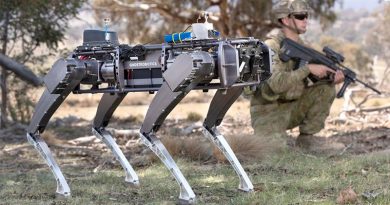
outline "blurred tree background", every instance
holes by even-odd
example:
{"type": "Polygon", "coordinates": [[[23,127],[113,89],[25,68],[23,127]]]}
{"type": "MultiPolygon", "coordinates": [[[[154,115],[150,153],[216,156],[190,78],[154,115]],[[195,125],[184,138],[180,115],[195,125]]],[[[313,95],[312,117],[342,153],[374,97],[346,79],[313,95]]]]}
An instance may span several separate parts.
{"type": "MultiPolygon", "coordinates": [[[[58,49],[58,44],[64,37],[69,20],[78,14],[78,10],[83,4],[85,0],[3,0],[0,4],[0,37],[1,53],[14,59],[23,64],[27,63],[35,68],[36,73],[40,71],[39,66],[43,66],[48,55],[50,55],[58,49]]],[[[3,68],[1,75],[1,111],[0,126],[4,127],[8,117],[9,113],[13,121],[19,121],[25,123],[29,121],[33,110],[33,104],[29,98],[29,93],[31,90],[28,84],[18,79],[3,68]]]]}
{"type": "MultiPolygon", "coordinates": [[[[102,19],[108,17],[117,25],[121,25],[118,31],[126,33],[128,42],[149,42],[160,43],[163,35],[168,33],[184,31],[190,24],[197,21],[200,12],[205,11],[209,12],[210,16],[210,21],[223,37],[234,37],[253,36],[259,38],[263,37],[276,26],[272,20],[271,9],[276,0],[184,0],[180,1],[170,0],[101,0],[92,0],[92,4],[97,19],[102,19]]],[[[341,0],[312,0],[308,2],[313,9],[312,15],[319,20],[323,26],[329,25],[336,20],[336,15],[333,8],[337,2],[341,2],[341,0]]]]}
{"type": "Polygon", "coordinates": [[[376,20],[376,24],[369,30],[367,37],[365,40],[366,48],[370,54],[375,55],[382,59],[386,62],[387,67],[385,69],[383,73],[383,78],[381,83],[380,81],[380,85],[390,84],[390,83],[387,79],[389,78],[390,74],[390,34],[389,36],[390,30],[390,5],[388,2],[381,11],[374,14],[376,20]]]}

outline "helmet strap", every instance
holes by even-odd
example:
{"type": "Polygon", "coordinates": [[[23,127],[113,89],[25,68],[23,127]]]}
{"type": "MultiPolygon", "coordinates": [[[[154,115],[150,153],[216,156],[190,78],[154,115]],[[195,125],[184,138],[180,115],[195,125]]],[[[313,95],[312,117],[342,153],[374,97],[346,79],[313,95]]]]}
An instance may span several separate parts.
{"type": "Polygon", "coordinates": [[[294,27],[293,27],[295,32],[296,32],[299,36],[300,32],[298,28],[294,19],[294,17],[291,17],[294,25],[294,27]]]}
{"type": "MultiPolygon", "coordinates": [[[[294,19],[292,19],[293,23],[293,26],[285,25],[287,24],[281,23],[282,28],[283,27],[285,27],[290,30],[298,34],[298,35],[301,34],[298,28],[294,19]]],[[[290,17],[288,18],[292,18],[294,17],[290,17]]]]}

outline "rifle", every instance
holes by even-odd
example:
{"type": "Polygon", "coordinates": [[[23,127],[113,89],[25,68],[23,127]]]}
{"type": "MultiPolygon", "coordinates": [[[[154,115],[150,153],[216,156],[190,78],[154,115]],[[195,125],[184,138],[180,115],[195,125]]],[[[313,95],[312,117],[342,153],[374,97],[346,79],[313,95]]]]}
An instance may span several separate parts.
{"type": "Polygon", "coordinates": [[[342,64],[345,58],[340,54],[334,51],[328,47],[324,47],[323,51],[325,55],[313,49],[304,46],[290,39],[286,38],[282,41],[281,53],[280,57],[282,61],[286,62],[291,59],[300,61],[300,64],[304,63],[321,64],[326,66],[330,68],[335,71],[340,70],[344,73],[345,79],[343,84],[340,90],[337,94],[337,98],[343,97],[345,91],[348,86],[352,83],[358,82],[359,83],[379,94],[381,94],[381,92],[375,88],[360,80],[356,77],[356,73],[342,64]]]}

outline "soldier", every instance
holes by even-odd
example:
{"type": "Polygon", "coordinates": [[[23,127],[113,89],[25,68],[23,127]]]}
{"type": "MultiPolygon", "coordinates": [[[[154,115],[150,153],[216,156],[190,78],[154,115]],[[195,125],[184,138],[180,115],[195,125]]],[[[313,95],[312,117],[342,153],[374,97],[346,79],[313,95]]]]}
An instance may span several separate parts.
{"type": "Polygon", "coordinates": [[[287,137],[286,130],[291,129],[298,126],[300,133],[295,143],[296,146],[301,148],[306,151],[310,151],[320,152],[343,148],[345,146],[340,143],[326,143],[326,141],[312,135],[323,129],[325,120],[329,114],[331,106],[335,98],[335,84],[343,82],[344,76],[341,71],[335,72],[326,66],[315,64],[309,64],[301,66],[294,61],[283,62],[279,59],[281,43],[284,38],[289,38],[299,43],[304,44],[299,34],[304,34],[306,30],[310,8],[308,4],[303,0],[282,0],[277,3],[273,9],[274,18],[281,27],[277,34],[264,42],[276,53],[273,57],[273,74],[265,83],[261,85],[251,98],[251,122],[255,132],[255,135],[260,137],[266,142],[270,143],[278,148],[282,148],[286,147],[287,137]],[[309,84],[308,74],[313,74],[319,78],[328,80],[321,80],[313,84],[309,84]],[[334,75],[333,80],[329,80],[329,74],[334,75]],[[294,69],[297,65],[298,69],[294,69]]]}

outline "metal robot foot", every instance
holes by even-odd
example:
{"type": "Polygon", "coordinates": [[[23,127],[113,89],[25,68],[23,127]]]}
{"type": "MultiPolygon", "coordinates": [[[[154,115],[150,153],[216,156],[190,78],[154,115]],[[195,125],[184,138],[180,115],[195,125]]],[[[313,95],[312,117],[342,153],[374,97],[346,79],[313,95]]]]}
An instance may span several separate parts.
{"type": "Polygon", "coordinates": [[[101,140],[109,147],[116,158],[118,160],[125,171],[126,175],[125,181],[130,183],[133,185],[138,186],[139,184],[139,179],[137,175],[132,167],[126,158],[113,138],[110,133],[103,128],[98,129],[96,128],[92,128],[92,132],[93,132],[95,136],[101,140]]]}
{"type": "Polygon", "coordinates": [[[140,135],[142,142],[152,150],[160,159],[165,165],[172,174],[176,180],[180,187],[179,203],[184,204],[193,204],[195,201],[195,195],[192,189],[187,181],[168,152],[165,147],[157,137],[153,134],[145,135],[141,133],[140,134],[140,135]]]}
{"type": "Polygon", "coordinates": [[[223,153],[233,167],[239,177],[240,182],[239,187],[240,190],[247,192],[252,192],[253,190],[253,185],[250,180],[248,176],[242,167],[240,163],[229,145],[223,136],[218,131],[215,127],[211,130],[208,130],[205,126],[203,129],[203,134],[217,146],[223,153]]]}
{"type": "Polygon", "coordinates": [[[70,197],[71,194],[70,189],[63,175],[50,150],[47,145],[44,141],[45,140],[41,139],[39,135],[27,133],[27,138],[30,144],[32,144],[35,148],[38,151],[50,168],[57,182],[57,188],[56,193],[65,197],[70,197]]]}

